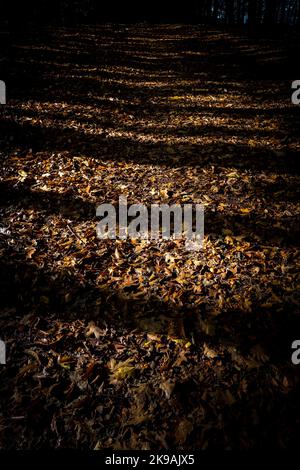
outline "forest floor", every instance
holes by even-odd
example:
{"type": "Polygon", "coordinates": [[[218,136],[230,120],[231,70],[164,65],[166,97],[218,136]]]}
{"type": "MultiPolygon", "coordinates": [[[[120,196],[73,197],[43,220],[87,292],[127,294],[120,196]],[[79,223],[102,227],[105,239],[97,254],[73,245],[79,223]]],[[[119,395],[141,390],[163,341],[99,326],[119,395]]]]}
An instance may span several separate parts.
{"type": "Polygon", "coordinates": [[[300,108],[291,104],[291,81],[299,78],[292,70],[299,53],[294,40],[255,37],[195,26],[173,25],[105,25],[96,27],[54,28],[15,37],[10,52],[10,65],[7,80],[8,105],[0,107],[1,194],[0,249],[1,312],[0,337],[7,344],[7,364],[0,366],[0,448],[163,449],[289,447],[300,443],[300,367],[291,364],[292,342],[300,337],[299,260],[299,142],[300,108]],[[202,251],[187,251],[183,240],[156,241],[100,240],[96,237],[96,207],[103,202],[117,204],[120,195],[127,195],[129,203],[202,203],[205,207],[205,237],[202,251]]]}

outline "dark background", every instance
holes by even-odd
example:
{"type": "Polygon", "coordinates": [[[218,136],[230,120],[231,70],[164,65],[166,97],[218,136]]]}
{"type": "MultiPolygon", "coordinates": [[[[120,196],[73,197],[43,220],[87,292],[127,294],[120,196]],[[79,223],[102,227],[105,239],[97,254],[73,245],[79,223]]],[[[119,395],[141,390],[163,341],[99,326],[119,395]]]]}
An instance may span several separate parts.
{"type": "Polygon", "coordinates": [[[171,0],[160,0],[145,1],[129,0],[125,1],[115,0],[105,2],[98,0],[79,0],[75,1],[67,0],[29,0],[24,2],[8,1],[2,3],[0,19],[2,26],[8,26],[12,28],[23,27],[29,24],[40,23],[48,23],[69,24],[81,22],[86,23],[98,23],[110,21],[127,22],[147,21],[152,22],[164,22],[224,24],[254,26],[258,27],[262,25],[270,27],[274,27],[279,25],[289,27],[293,26],[299,29],[300,23],[300,0],[187,0],[183,2],[175,2],[171,0]]]}

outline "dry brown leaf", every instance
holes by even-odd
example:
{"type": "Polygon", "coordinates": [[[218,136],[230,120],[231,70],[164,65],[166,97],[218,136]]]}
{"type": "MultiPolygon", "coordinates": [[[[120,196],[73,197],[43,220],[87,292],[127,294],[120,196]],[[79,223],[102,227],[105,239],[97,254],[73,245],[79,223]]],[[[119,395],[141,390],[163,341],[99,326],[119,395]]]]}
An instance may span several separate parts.
{"type": "Polygon", "coordinates": [[[98,339],[104,334],[102,330],[98,327],[96,326],[94,322],[90,322],[88,325],[87,329],[86,334],[88,337],[92,335],[93,335],[98,339]]]}
{"type": "Polygon", "coordinates": [[[165,380],[160,384],[160,388],[162,389],[165,394],[168,400],[170,398],[173,392],[175,387],[175,383],[169,380],[165,380]]]}

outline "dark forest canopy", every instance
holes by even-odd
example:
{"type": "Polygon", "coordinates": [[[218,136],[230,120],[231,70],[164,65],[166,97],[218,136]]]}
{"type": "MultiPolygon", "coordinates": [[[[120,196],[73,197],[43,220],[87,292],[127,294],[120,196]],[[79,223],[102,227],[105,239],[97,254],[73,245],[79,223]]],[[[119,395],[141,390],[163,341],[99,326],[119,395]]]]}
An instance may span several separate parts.
{"type": "Polygon", "coordinates": [[[1,24],[19,25],[31,23],[47,23],[51,22],[66,24],[80,22],[85,23],[114,21],[129,22],[143,21],[162,22],[185,22],[215,24],[242,25],[254,26],[265,25],[272,27],[278,25],[287,25],[300,27],[300,0],[187,0],[178,4],[170,0],[153,0],[149,2],[133,0],[122,1],[80,0],[27,0],[21,4],[12,0],[1,6],[1,24]]]}

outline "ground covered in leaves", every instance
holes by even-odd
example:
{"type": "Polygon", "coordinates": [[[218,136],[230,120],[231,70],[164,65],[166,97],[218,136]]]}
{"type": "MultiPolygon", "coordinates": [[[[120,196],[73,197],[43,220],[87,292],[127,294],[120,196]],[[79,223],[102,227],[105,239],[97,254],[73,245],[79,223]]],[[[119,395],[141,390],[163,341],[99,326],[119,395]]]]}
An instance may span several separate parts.
{"type": "Polygon", "coordinates": [[[7,366],[0,366],[0,448],[161,449],[289,447],[300,442],[300,368],[291,364],[291,342],[300,337],[299,296],[299,109],[291,104],[291,81],[299,78],[292,69],[299,54],[298,38],[260,38],[195,26],[104,25],[99,27],[57,28],[13,36],[6,76],[9,103],[0,110],[1,191],[0,264],[1,297],[0,336],[7,344],[7,366]],[[127,195],[129,203],[200,203],[205,205],[205,237],[203,251],[187,252],[183,241],[97,240],[96,235],[96,205],[109,202],[117,204],[120,195],[127,195]]]}

